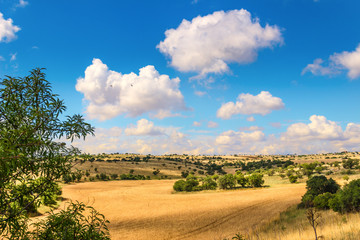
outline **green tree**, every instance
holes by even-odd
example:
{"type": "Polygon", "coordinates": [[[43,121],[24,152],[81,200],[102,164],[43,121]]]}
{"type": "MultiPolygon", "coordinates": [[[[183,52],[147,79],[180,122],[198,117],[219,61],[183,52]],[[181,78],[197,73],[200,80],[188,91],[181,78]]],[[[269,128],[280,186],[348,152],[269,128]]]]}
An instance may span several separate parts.
{"type": "Polygon", "coordinates": [[[260,187],[264,184],[263,175],[258,173],[254,173],[250,175],[249,180],[249,184],[254,187],[260,187]]]}
{"type": "Polygon", "coordinates": [[[202,179],[202,186],[201,184],[202,189],[207,190],[215,190],[217,188],[217,184],[215,180],[210,176],[208,176],[202,179]]]}
{"type": "Polygon", "coordinates": [[[329,201],[330,208],[337,212],[343,213],[350,212],[360,212],[360,179],[356,179],[358,180],[353,180],[348,184],[344,186],[342,190],[340,190],[336,193],[334,198],[329,201]]]}
{"type": "Polygon", "coordinates": [[[309,179],[306,183],[307,192],[303,195],[302,200],[301,206],[306,207],[312,207],[314,204],[313,199],[317,196],[324,193],[329,193],[333,194],[337,192],[338,191],[340,187],[332,178],[328,179],[324,176],[320,175],[322,176],[315,176],[309,179]]]}
{"type": "Polygon", "coordinates": [[[246,177],[245,176],[242,172],[238,171],[236,174],[236,177],[237,183],[243,187],[245,187],[249,182],[248,178],[246,177]]]}
{"type": "Polygon", "coordinates": [[[66,116],[62,115],[66,108],[63,101],[58,98],[52,91],[50,83],[46,79],[42,69],[34,69],[26,77],[13,77],[7,76],[0,81],[0,202],[0,238],[26,239],[28,216],[28,211],[35,211],[41,201],[52,202],[49,196],[51,189],[58,191],[54,184],[55,180],[70,174],[73,156],[79,155],[79,151],[72,147],[67,147],[65,143],[61,143],[57,140],[63,137],[72,141],[76,138],[81,138],[94,133],[94,129],[90,124],[86,123],[81,115],[66,116]]]}
{"type": "Polygon", "coordinates": [[[220,177],[219,176],[218,182],[219,180],[219,187],[222,189],[231,189],[235,187],[236,183],[236,179],[234,175],[230,174],[225,174],[227,175],[224,175],[220,177]]]}
{"type": "Polygon", "coordinates": [[[359,164],[359,160],[357,159],[344,159],[342,160],[343,166],[346,169],[352,169],[358,166],[359,164]]]}

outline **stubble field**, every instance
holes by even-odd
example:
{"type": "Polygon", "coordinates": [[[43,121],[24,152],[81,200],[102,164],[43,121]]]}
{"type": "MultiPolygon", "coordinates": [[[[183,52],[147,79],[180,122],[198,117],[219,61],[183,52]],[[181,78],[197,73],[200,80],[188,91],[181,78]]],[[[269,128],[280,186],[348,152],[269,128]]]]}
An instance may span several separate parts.
{"type": "Polygon", "coordinates": [[[91,205],[106,217],[110,221],[109,228],[112,239],[215,239],[222,239],[233,236],[237,233],[249,233],[258,226],[279,216],[279,213],[285,210],[290,206],[299,203],[302,196],[305,192],[305,184],[286,184],[276,185],[269,188],[203,192],[180,194],[174,194],[172,188],[174,180],[148,180],[146,181],[124,181],[90,182],[67,185],[63,187],[63,197],[68,199],[81,201],[91,205]]]}

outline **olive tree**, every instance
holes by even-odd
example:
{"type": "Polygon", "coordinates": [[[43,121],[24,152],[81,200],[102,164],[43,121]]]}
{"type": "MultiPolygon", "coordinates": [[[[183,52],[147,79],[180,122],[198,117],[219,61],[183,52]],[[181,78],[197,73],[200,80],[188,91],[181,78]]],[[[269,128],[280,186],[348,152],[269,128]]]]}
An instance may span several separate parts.
{"type": "Polygon", "coordinates": [[[94,135],[94,129],[90,124],[86,123],[81,115],[66,116],[62,115],[66,109],[63,100],[59,99],[58,95],[52,92],[51,84],[45,78],[45,74],[42,69],[37,68],[31,71],[29,75],[24,77],[12,77],[8,76],[0,80],[0,238],[25,239],[26,229],[29,211],[33,211],[49,193],[49,189],[56,189],[56,180],[69,173],[72,165],[72,157],[81,153],[76,149],[60,142],[59,139],[68,139],[72,141],[76,138],[84,138],[90,134],[94,135]],[[40,185],[38,179],[42,179],[40,185]]]}

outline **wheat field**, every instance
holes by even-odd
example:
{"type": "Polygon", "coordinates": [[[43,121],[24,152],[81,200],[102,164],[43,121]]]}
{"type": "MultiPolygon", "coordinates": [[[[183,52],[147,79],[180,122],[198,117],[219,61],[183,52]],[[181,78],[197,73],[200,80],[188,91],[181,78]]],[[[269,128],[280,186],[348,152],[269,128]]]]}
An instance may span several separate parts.
{"type": "Polygon", "coordinates": [[[109,228],[112,239],[222,239],[233,236],[237,233],[248,234],[261,225],[279,216],[280,212],[285,210],[290,206],[298,203],[305,192],[305,184],[288,184],[276,185],[269,188],[223,191],[217,191],[190,193],[173,193],[172,187],[174,180],[152,180],[148,181],[125,181],[89,182],[63,186],[63,196],[68,199],[81,201],[91,205],[106,217],[110,221],[109,228]]]}

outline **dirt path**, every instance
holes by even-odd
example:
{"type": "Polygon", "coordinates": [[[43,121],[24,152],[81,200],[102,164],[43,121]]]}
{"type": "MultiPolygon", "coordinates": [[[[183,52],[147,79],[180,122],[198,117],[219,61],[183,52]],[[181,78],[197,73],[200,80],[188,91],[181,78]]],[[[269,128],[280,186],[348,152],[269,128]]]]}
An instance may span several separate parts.
{"type": "Polygon", "coordinates": [[[220,239],[233,236],[237,233],[246,233],[257,225],[270,220],[290,206],[299,202],[305,191],[305,184],[281,185],[269,188],[257,189],[179,194],[172,194],[173,180],[152,180],[150,181],[121,181],[86,183],[64,186],[63,191],[63,196],[70,199],[82,201],[94,207],[110,220],[109,229],[113,239],[167,239],[171,240],[190,239],[220,239]]]}

